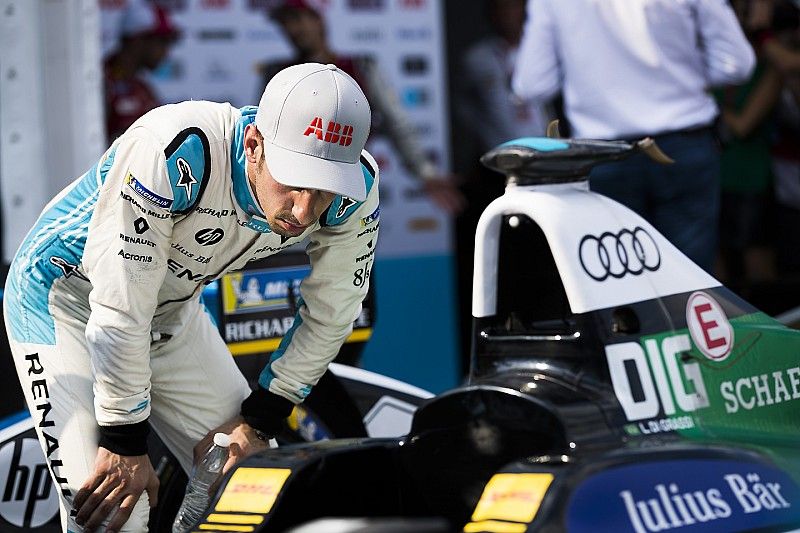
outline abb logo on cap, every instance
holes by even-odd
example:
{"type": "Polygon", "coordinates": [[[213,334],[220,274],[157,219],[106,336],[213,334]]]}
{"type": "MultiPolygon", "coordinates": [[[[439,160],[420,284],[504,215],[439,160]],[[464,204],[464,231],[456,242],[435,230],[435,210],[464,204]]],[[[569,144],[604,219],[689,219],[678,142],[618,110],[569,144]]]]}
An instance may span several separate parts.
{"type": "Polygon", "coordinates": [[[349,146],[352,142],[354,129],[352,125],[343,125],[333,121],[329,121],[323,135],[323,119],[320,117],[314,117],[305,131],[303,136],[315,135],[319,140],[330,143],[337,143],[341,146],[349,146]]]}

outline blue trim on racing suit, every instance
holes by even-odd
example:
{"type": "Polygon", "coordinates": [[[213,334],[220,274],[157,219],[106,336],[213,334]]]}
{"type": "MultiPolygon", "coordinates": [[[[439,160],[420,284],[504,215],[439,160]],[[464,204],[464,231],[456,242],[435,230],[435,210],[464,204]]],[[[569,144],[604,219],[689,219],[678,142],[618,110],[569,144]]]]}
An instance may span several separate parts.
{"type": "Polygon", "coordinates": [[[41,215],[23,242],[11,267],[13,275],[8,275],[5,296],[11,308],[21,310],[20,314],[12,314],[7,317],[13,337],[16,341],[50,345],[55,345],[55,325],[48,306],[50,291],[56,279],[77,275],[76,270],[82,259],[90,222],[99,194],[99,189],[112,165],[116,151],[112,150],[101,165],[97,164],[76,181],[69,191],[41,215]]]}

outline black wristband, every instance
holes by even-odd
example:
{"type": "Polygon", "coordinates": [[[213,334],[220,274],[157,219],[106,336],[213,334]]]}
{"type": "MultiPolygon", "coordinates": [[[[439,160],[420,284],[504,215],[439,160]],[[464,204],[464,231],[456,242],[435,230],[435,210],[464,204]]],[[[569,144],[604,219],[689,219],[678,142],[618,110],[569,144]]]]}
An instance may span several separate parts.
{"type": "Polygon", "coordinates": [[[241,414],[245,421],[253,428],[271,437],[277,435],[282,429],[284,421],[291,413],[295,405],[289,400],[258,386],[241,405],[241,414]]]}
{"type": "Polygon", "coordinates": [[[109,426],[99,426],[100,439],[98,445],[116,454],[124,456],[135,456],[147,454],[147,439],[150,429],[148,421],[145,420],[141,422],[132,424],[109,426]]]}

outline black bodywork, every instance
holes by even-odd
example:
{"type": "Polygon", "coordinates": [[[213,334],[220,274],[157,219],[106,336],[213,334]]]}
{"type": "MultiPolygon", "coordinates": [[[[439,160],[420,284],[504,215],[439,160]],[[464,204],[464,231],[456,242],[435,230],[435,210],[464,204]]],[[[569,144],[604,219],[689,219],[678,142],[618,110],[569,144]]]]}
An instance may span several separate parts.
{"type": "MultiPolygon", "coordinates": [[[[417,410],[409,435],[394,439],[344,439],[283,447],[252,456],[237,468],[289,469],[287,480],[273,487],[275,502],[258,515],[252,531],[284,531],[322,517],[402,517],[407,525],[384,529],[379,525],[357,531],[730,531],[784,531],[800,527],[800,490],[797,473],[775,464],[776,453],[761,442],[687,439],[678,432],[637,433],[625,430],[626,418],[612,386],[603,346],[677,328],[674,317],[682,313],[681,303],[668,298],[582,314],[572,314],[543,231],[524,216],[521,224],[504,224],[500,240],[497,314],[475,320],[469,383],[430,399],[417,410]],[[502,494],[533,506],[533,516],[520,520],[508,515],[486,520],[477,509],[493,475],[531,473],[531,486],[502,494]],[[758,477],[772,476],[776,489],[748,508],[750,490],[758,477]],[[717,480],[733,489],[737,498],[720,502],[717,480]],[[523,491],[540,483],[545,488],[538,497],[523,491]],[[616,512],[609,509],[604,500],[622,502],[616,512]],[[701,491],[688,488],[690,484],[707,482],[701,491]],[[745,518],[733,524],[727,519],[739,513],[745,518]],[[639,488],[639,492],[626,490],[626,482],[639,488]]],[[[485,156],[484,162],[521,182],[581,180],[594,164],[644,149],[642,144],[564,141],[566,148],[539,154],[529,146],[501,147],[485,156]]],[[[203,531],[224,531],[225,513],[216,507],[236,471],[230,472],[202,524],[203,531]]],[[[748,304],[723,288],[715,293],[727,309],[753,312],[748,304]]]]}

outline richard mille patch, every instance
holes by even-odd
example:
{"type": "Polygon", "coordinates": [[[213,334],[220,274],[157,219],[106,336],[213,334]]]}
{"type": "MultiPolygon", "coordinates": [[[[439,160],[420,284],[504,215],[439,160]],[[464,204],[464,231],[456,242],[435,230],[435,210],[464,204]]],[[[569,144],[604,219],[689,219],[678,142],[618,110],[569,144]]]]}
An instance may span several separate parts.
{"type": "Polygon", "coordinates": [[[84,280],[88,282],[90,280],[79,271],[77,265],[72,264],[68,262],[64,259],[58,256],[54,256],[50,258],[50,263],[59,268],[63,273],[65,278],[69,278],[73,276],[84,280]]]}
{"type": "Polygon", "coordinates": [[[173,200],[166,198],[151,191],[143,185],[129,172],[125,179],[125,183],[139,196],[148,202],[162,208],[167,209],[172,206],[173,200]]]}
{"type": "Polygon", "coordinates": [[[197,183],[197,181],[193,175],[189,163],[184,159],[179,157],[176,161],[177,167],[180,173],[177,183],[177,186],[184,188],[187,198],[187,199],[191,199],[193,185],[197,183]]]}

